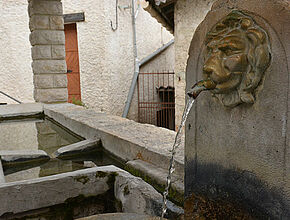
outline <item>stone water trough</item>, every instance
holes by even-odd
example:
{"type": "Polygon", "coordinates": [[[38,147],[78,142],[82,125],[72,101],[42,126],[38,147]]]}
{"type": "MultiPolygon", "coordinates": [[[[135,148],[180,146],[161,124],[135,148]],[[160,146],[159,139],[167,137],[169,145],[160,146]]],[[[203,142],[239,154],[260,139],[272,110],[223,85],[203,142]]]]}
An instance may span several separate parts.
{"type": "MultiPolygon", "coordinates": [[[[0,219],[25,219],[29,218],[54,219],[73,219],[91,216],[89,219],[155,219],[149,216],[161,216],[162,206],[162,191],[165,185],[170,156],[170,149],[174,140],[175,132],[149,125],[142,125],[130,120],[95,112],[73,104],[56,104],[52,105],[34,104],[0,106],[0,126],[6,123],[14,123],[15,119],[19,121],[29,118],[49,117],[53,121],[78,135],[82,139],[75,143],[71,143],[52,152],[51,149],[40,149],[32,151],[17,150],[13,151],[0,151],[1,158],[0,163],[0,219]],[[91,162],[92,168],[83,167],[79,170],[36,178],[7,182],[7,166],[20,167],[25,165],[30,168],[29,164],[43,164],[49,160],[53,161],[57,158],[63,160],[79,159],[84,155],[93,153],[101,148],[118,160],[124,170],[113,165],[97,166],[91,162]],[[2,165],[5,169],[3,173],[2,165]]],[[[183,205],[183,149],[177,155],[177,170],[173,180],[173,185],[169,195],[176,204],[183,205]]],[[[183,210],[173,203],[169,201],[167,218],[176,219],[183,214],[183,210]]],[[[40,147],[43,140],[43,131],[36,133],[40,147]]],[[[12,168],[12,172],[18,172],[12,168]]]]}

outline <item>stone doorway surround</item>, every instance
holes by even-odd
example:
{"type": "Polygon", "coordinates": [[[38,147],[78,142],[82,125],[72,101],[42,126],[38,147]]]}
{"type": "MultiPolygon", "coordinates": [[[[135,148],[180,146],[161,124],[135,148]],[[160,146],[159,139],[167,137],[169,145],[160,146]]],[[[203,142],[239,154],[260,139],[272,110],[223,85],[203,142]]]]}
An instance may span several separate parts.
{"type": "Polygon", "coordinates": [[[31,33],[30,36],[30,42],[32,46],[31,53],[32,51],[32,66],[34,77],[34,98],[36,102],[50,103],[63,102],[67,102],[68,97],[67,86],[67,79],[66,75],[67,69],[65,59],[65,44],[64,25],[62,4],[61,0],[28,0],[29,25],[31,33]]]}

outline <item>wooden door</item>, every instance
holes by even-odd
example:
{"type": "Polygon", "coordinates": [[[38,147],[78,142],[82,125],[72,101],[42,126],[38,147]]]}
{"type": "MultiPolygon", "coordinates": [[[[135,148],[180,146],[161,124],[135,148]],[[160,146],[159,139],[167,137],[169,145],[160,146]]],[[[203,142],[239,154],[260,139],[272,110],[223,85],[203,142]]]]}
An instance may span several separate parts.
{"type": "Polygon", "coordinates": [[[79,64],[78,48],[77,33],[76,25],[75,23],[73,24],[65,24],[64,28],[65,32],[65,46],[66,56],[67,72],[68,86],[67,84],[68,90],[68,102],[73,103],[71,102],[80,101],[81,99],[80,79],[79,64]]]}

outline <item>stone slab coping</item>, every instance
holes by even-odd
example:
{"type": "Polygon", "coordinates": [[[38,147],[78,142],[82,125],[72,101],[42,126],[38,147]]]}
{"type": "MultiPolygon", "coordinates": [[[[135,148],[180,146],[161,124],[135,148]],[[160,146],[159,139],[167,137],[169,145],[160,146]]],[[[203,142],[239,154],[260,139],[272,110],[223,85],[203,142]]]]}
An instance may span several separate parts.
{"type": "MultiPolygon", "coordinates": [[[[75,198],[80,195],[87,197],[92,196],[100,195],[106,192],[114,186],[114,192],[115,198],[121,202],[122,206],[122,211],[130,213],[147,214],[145,215],[157,216],[161,215],[162,199],[162,195],[157,193],[155,189],[140,178],[133,176],[127,172],[114,166],[105,166],[101,167],[96,167],[50,176],[34,179],[0,184],[0,217],[11,217],[15,214],[63,203],[71,198],[75,198]]],[[[173,217],[182,214],[183,210],[169,202],[169,212],[173,217]]]]}
{"type": "Polygon", "coordinates": [[[77,157],[78,155],[91,152],[95,150],[99,147],[101,147],[101,143],[100,140],[88,139],[72,144],[68,145],[64,147],[59,148],[54,154],[55,157],[61,159],[71,159],[77,157]]]}
{"type": "Polygon", "coordinates": [[[50,158],[46,152],[42,150],[20,150],[14,151],[2,150],[4,151],[0,151],[0,153],[1,159],[3,163],[10,163],[23,162],[27,162],[37,160],[47,160],[50,158]]]}
{"type": "MultiPolygon", "coordinates": [[[[146,215],[144,215],[133,213],[108,213],[106,214],[101,214],[77,219],[78,220],[161,220],[161,218],[159,217],[154,217],[146,215]]],[[[164,217],[163,219],[165,219],[164,217]]]]}
{"type": "MultiPolygon", "coordinates": [[[[156,189],[163,192],[166,186],[167,178],[168,174],[168,170],[163,169],[152,164],[141,160],[134,160],[132,161],[128,161],[126,164],[126,170],[133,174],[134,176],[138,176],[145,180],[156,189]]],[[[175,173],[174,172],[171,178],[171,184],[169,194],[171,202],[172,201],[182,204],[184,199],[184,180],[180,176],[175,173]]]]}
{"type": "MultiPolygon", "coordinates": [[[[174,142],[176,132],[163,128],[152,125],[138,123],[132,120],[131,120],[117,116],[108,115],[104,113],[98,112],[71,104],[66,103],[64,104],[44,104],[44,113],[48,116],[77,134],[87,139],[100,139],[104,148],[114,155],[126,161],[138,159],[149,162],[164,169],[168,169],[171,155],[170,151],[174,142]]],[[[176,152],[176,173],[183,177],[184,173],[184,141],[176,152]]]]}
{"type": "Polygon", "coordinates": [[[43,112],[43,104],[41,103],[27,103],[25,104],[18,104],[4,105],[0,105],[0,120],[2,120],[8,118],[15,117],[32,116],[40,114],[43,112]]]}

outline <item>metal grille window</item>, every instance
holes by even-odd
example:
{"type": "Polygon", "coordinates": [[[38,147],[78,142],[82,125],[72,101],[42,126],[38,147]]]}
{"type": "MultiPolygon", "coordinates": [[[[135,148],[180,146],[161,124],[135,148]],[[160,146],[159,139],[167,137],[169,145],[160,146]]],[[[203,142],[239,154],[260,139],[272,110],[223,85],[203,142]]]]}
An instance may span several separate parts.
{"type": "Polygon", "coordinates": [[[139,73],[137,90],[138,88],[138,121],[142,123],[154,124],[154,125],[167,128],[175,131],[175,100],[174,77],[174,72],[160,72],[158,73],[139,73]]]}

